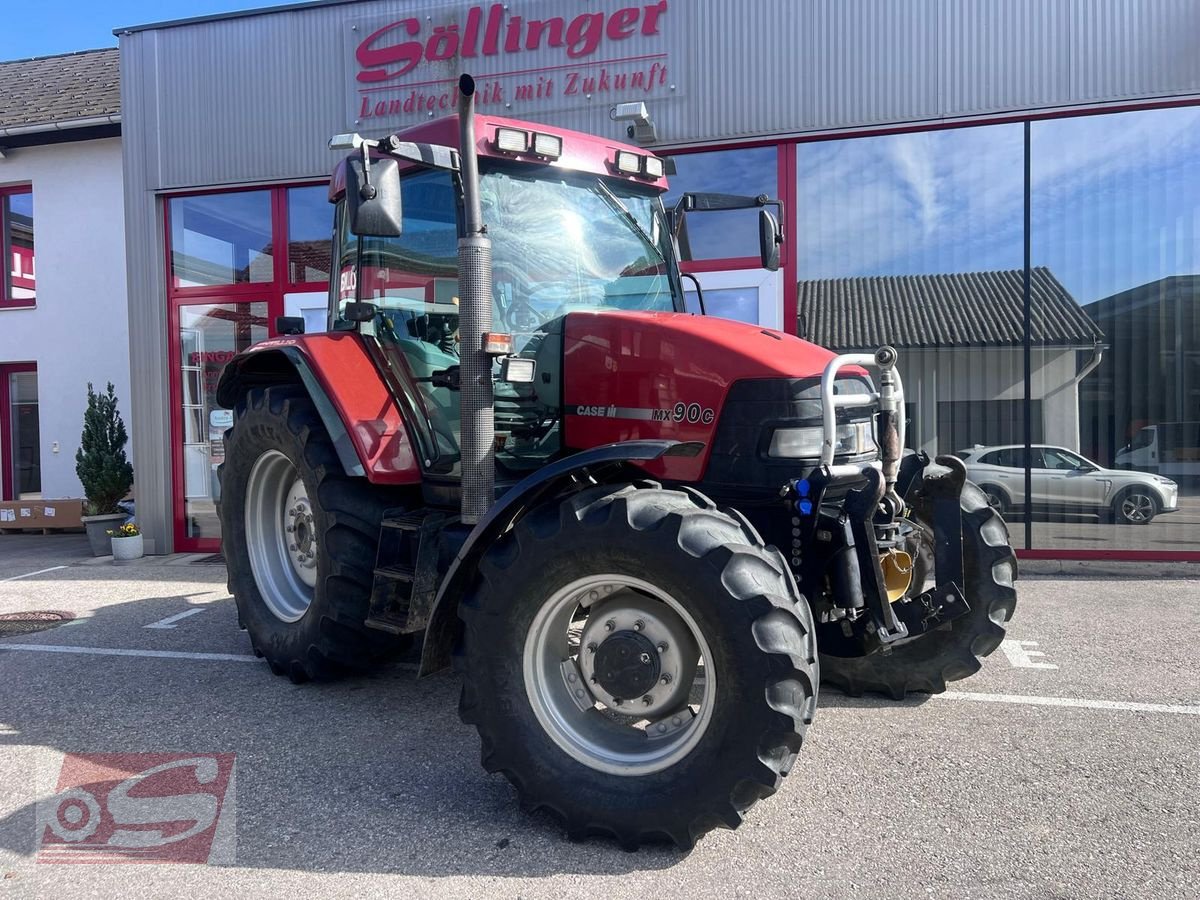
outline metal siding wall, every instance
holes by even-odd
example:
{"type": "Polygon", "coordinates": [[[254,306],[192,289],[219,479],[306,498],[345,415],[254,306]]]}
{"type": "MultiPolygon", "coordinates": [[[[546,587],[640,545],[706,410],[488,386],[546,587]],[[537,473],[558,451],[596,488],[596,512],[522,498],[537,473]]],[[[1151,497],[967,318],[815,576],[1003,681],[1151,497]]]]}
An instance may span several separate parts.
{"type": "MultiPolygon", "coordinates": [[[[992,114],[1117,100],[1200,92],[1200,54],[1193,52],[1194,37],[1200,30],[1200,5],[1188,0],[801,0],[673,0],[662,26],[670,78],[678,90],[645,96],[664,144],[681,145],[992,114]]],[[[160,162],[147,184],[165,189],[321,176],[333,161],[323,144],[328,135],[355,126],[349,28],[352,23],[463,10],[469,3],[418,3],[383,0],[228,19],[123,36],[124,71],[157,83],[160,122],[142,114],[147,159],[160,162]]],[[[614,136],[621,131],[606,115],[615,97],[597,98],[583,108],[512,113],[614,136]]],[[[562,62],[545,48],[521,56],[531,66],[562,62]]],[[[546,4],[512,2],[513,12],[546,12],[546,4]]],[[[360,127],[371,132],[396,123],[366,121],[360,127]]],[[[567,16],[595,7],[589,2],[564,11],[567,16]]],[[[126,137],[133,137],[126,104],[126,137]]]]}
{"type": "Polygon", "coordinates": [[[1069,35],[1070,80],[1073,102],[1097,102],[1113,98],[1157,96],[1200,89],[1200,54],[1196,51],[1200,33],[1200,4],[1193,0],[1071,0],[1072,25],[1069,35]]]}
{"type": "Polygon", "coordinates": [[[1071,4],[1041,0],[939,0],[939,114],[943,116],[979,115],[992,111],[1066,105],[1072,102],[1069,76],[1071,4]]]}
{"type": "Polygon", "coordinates": [[[344,76],[338,25],[350,7],[335,8],[234,19],[160,31],[161,58],[170,62],[160,67],[164,143],[170,142],[170,153],[164,154],[161,187],[248,182],[324,174],[333,161],[325,143],[330,135],[345,128],[341,89],[344,76]]]}
{"type": "Polygon", "coordinates": [[[158,111],[157,66],[144,64],[156,59],[158,34],[149,31],[122,38],[121,95],[123,114],[123,154],[131,388],[130,399],[133,457],[136,461],[136,493],[138,520],[157,553],[173,550],[171,519],[171,462],[169,432],[169,393],[167,377],[167,317],[161,219],[153,188],[161,182],[157,159],[161,149],[158,111]]]}
{"type": "MultiPolygon", "coordinates": [[[[912,0],[902,3],[882,3],[877,0],[825,0],[811,4],[814,12],[805,69],[814,93],[805,98],[806,126],[815,129],[845,128],[894,122],[901,117],[907,120],[932,118],[938,114],[937,77],[937,0],[912,0]]],[[[785,117],[788,110],[777,108],[767,114],[773,118],[785,117]]]]}

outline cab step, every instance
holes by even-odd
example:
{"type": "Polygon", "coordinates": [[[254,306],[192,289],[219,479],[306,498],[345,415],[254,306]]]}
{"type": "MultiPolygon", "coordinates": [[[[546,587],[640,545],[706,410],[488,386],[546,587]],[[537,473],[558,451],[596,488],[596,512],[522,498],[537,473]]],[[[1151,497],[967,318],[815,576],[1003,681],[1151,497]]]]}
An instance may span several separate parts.
{"type": "Polygon", "coordinates": [[[445,512],[437,510],[389,513],[382,519],[369,613],[365,623],[369,627],[397,634],[407,634],[424,630],[439,584],[439,564],[440,536],[449,518],[445,512]]]}

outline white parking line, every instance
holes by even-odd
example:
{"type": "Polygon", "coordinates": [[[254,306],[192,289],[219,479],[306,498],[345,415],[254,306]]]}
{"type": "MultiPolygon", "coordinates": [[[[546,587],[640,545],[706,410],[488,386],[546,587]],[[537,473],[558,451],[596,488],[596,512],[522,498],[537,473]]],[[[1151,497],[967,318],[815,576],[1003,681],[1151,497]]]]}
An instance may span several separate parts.
{"type": "Polygon", "coordinates": [[[178,626],[175,624],[181,620],[205,611],[201,608],[193,608],[185,611],[168,617],[142,627],[149,629],[173,629],[178,626]]]}
{"type": "Polygon", "coordinates": [[[68,566],[60,565],[24,574],[1,579],[0,582],[7,582],[32,577],[37,575],[68,568],[68,566]]]}
{"type": "Polygon", "coordinates": [[[192,652],[120,649],[38,644],[16,644],[0,643],[0,651],[16,651],[70,654],[131,657],[213,661],[256,662],[259,658],[250,655],[192,652]]]}
{"type": "Polygon", "coordinates": [[[959,700],[1039,706],[1063,707],[1090,709],[1194,715],[1200,715],[1200,706],[1158,704],[1042,696],[959,692],[948,691],[934,696],[934,699],[959,700]]]}

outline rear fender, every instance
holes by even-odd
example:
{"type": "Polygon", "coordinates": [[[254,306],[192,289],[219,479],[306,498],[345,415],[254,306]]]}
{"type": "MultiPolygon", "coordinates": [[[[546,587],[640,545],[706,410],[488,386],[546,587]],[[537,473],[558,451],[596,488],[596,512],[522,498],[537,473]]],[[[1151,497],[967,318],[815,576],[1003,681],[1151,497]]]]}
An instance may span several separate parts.
{"type": "Polygon", "coordinates": [[[241,397],[251,388],[298,382],[303,386],[312,400],[331,439],[346,475],[362,477],[367,473],[355,450],[345,425],[324,388],[316,377],[307,358],[293,345],[258,352],[240,354],[228,363],[222,373],[217,390],[217,400],[224,408],[233,408],[241,397]]]}
{"type": "Polygon", "coordinates": [[[310,395],[333,442],[346,475],[364,477],[375,484],[415,484],[421,481],[421,472],[401,413],[357,335],[340,334],[277,338],[259,343],[234,357],[224,369],[215,394],[220,405],[231,409],[250,388],[290,383],[300,383],[310,395]]]}
{"type": "Polygon", "coordinates": [[[431,610],[422,651],[420,677],[449,666],[456,629],[458,603],[488,548],[531,509],[549,498],[569,493],[596,483],[614,483],[633,480],[640,476],[637,466],[669,456],[695,456],[703,450],[703,444],[668,440],[637,440],[603,445],[573,455],[536,471],[506,492],[469,534],[446,572],[431,610]]]}

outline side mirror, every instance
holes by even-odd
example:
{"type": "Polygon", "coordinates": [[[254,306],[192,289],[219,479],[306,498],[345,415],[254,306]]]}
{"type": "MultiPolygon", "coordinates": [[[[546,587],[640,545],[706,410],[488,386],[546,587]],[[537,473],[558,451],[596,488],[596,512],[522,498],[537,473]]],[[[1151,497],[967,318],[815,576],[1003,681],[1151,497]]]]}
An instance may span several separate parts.
{"type": "Polygon", "coordinates": [[[759,225],[760,255],[762,267],[770,271],[777,271],[780,266],[780,248],[781,236],[778,223],[773,215],[767,209],[761,209],[759,213],[759,225]]]}
{"type": "Polygon", "coordinates": [[[280,335],[301,335],[305,333],[305,323],[303,317],[278,316],[275,320],[275,331],[280,335]]]}
{"type": "Polygon", "coordinates": [[[376,159],[369,164],[369,172],[364,171],[364,160],[357,155],[347,159],[346,172],[346,197],[350,231],[356,236],[373,237],[399,237],[402,233],[402,201],[398,162],[394,159],[376,159]]]}

